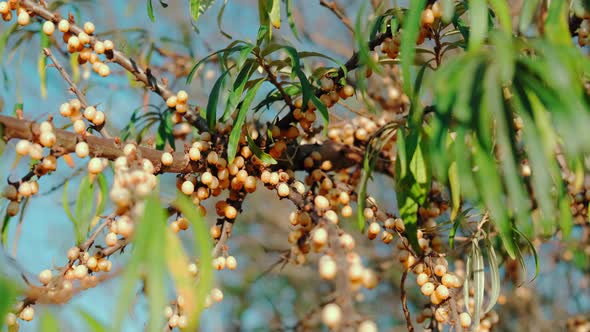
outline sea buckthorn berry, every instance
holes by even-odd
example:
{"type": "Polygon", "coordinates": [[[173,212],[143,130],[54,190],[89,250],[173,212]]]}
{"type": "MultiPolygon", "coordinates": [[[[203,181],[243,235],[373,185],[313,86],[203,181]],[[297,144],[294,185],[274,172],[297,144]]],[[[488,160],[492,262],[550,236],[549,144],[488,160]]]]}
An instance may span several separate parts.
{"type": "Polygon", "coordinates": [[[442,300],[446,300],[449,296],[449,292],[448,288],[444,285],[439,285],[436,289],[436,295],[442,300]]]}
{"type": "Polygon", "coordinates": [[[342,319],[342,310],[338,305],[334,303],[330,303],[325,306],[322,311],[321,318],[323,323],[330,328],[333,329],[337,328],[340,324],[342,319]]]}
{"type": "Polygon", "coordinates": [[[91,22],[85,22],[83,26],[83,29],[86,34],[90,35],[94,33],[95,29],[95,27],[93,23],[91,22]]]}
{"type": "Polygon", "coordinates": [[[428,275],[424,273],[419,273],[416,280],[418,285],[418,286],[422,286],[427,283],[429,279],[428,275]]]}
{"type": "Polygon", "coordinates": [[[430,296],[434,291],[435,289],[434,284],[430,282],[427,282],[421,286],[421,290],[422,294],[426,296],[430,296]]]}
{"type": "Polygon", "coordinates": [[[183,103],[183,104],[187,102],[188,100],[188,95],[186,91],[182,90],[179,90],[177,94],[177,99],[178,103],[183,103]]]}
{"type": "Polygon", "coordinates": [[[220,302],[223,300],[224,296],[222,291],[218,288],[213,288],[211,291],[210,296],[211,294],[211,299],[215,302],[220,302]]]}
{"type": "Polygon", "coordinates": [[[0,14],[4,15],[10,12],[10,8],[8,3],[4,1],[0,2],[0,14]]]}
{"type": "Polygon", "coordinates": [[[235,257],[233,256],[228,256],[226,259],[226,267],[230,270],[235,270],[237,267],[237,261],[235,257]]]}
{"type": "Polygon", "coordinates": [[[112,51],[114,48],[114,43],[110,40],[104,40],[103,43],[105,47],[105,50],[108,51],[112,51]]]}
{"type": "Polygon", "coordinates": [[[347,205],[342,207],[341,212],[342,216],[346,218],[352,216],[353,212],[352,207],[349,205],[347,205]]]}
{"type": "Polygon", "coordinates": [[[78,279],[82,279],[87,276],[88,272],[88,268],[84,265],[80,264],[82,265],[77,265],[74,269],[74,277],[78,279]]]}
{"type": "Polygon", "coordinates": [[[312,238],[314,245],[321,247],[327,243],[328,235],[327,231],[323,228],[318,228],[313,234],[312,238]]]}
{"type": "Polygon", "coordinates": [[[30,22],[30,15],[25,11],[21,11],[18,15],[17,20],[18,24],[22,26],[25,26],[29,24],[30,22]]]}
{"type": "Polygon", "coordinates": [[[45,131],[47,132],[42,132],[39,139],[40,143],[45,147],[51,147],[56,143],[57,139],[56,135],[53,132],[49,131],[45,131]]]}
{"type": "Polygon", "coordinates": [[[334,224],[338,224],[339,221],[338,216],[336,212],[332,210],[329,210],[324,213],[324,218],[325,218],[330,222],[334,224]]]}
{"type": "Polygon", "coordinates": [[[97,111],[95,107],[93,106],[88,106],[84,111],[83,115],[87,120],[92,121],[94,120],[97,114],[97,111]]]}
{"type": "Polygon", "coordinates": [[[25,197],[31,196],[32,194],[32,190],[31,186],[29,182],[24,182],[19,185],[19,194],[25,197]]]}
{"type": "Polygon", "coordinates": [[[83,120],[76,120],[75,122],[74,120],[73,126],[74,132],[76,132],[78,134],[82,134],[86,129],[86,125],[83,120]]]}
{"type": "Polygon", "coordinates": [[[368,219],[373,219],[375,215],[374,216],[374,211],[370,208],[365,208],[363,212],[365,218],[368,219]]]}
{"type": "Polygon", "coordinates": [[[106,235],[105,240],[105,244],[106,242],[107,246],[114,246],[117,244],[118,240],[117,234],[113,233],[114,232],[110,232],[106,235]]]}
{"type": "Polygon", "coordinates": [[[93,48],[95,52],[95,53],[99,54],[103,54],[105,51],[105,47],[103,43],[104,42],[98,41],[97,40],[94,44],[93,48]]]}
{"type": "Polygon", "coordinates": [[[236,208],[230,205],[227,205],[225,209],[225,217],[229,219],[235,219],[237,216],[237,212],[236,208]]]}
{"type": "Polygon", "coordinates": [[[80,42],[82,45],[86,45],[86,44],[90,43],[90,37],[87,33],[83,32],[81,32],[78,34],[78,38],[80,42]]]}
{"type": "Polygon", "coordinates": [[[105,77],[110,75],[110,69],[107,64],[102,63],[98,70],[98,74],[102,77],[105,77]]]}
{"type": "Polygon", "coordinates": [[[427,8],[422,12],[421,23],[424,25],[430,25],[434,23],[434,21],[435,17],[433,12],[431,9],[427,8]]]}
{"type": "Polygon", "coordinates": [[[449,317],[449,314],[447,309],[442,307],[440,307],[436,309],[435,314],[435,318],[439,323],[443,323],[448,321],[449,317]]]}
{"type": "Polygon", "coordinates": [[[330,204],[329,200],[325,197],[321,195],[317,195],[314,199],[314,203],[317,209],[325,209],[329,208],[330,204]]]}
{"type": "Polygon", "coordinates": [[[445,275],[447,272],[447,267],[441,264],[437,264],[434,268],[434,272],[437,276],[441,277],[445,275]]]}
{"type": "Polygon", "coordinates": [[[45,21],[42,27],[42,31],[47,35],[50,36],[54,33],[55,29],[55,25],[53,22],[49,21],[45,21]]]}
{"type": "Polygon", "coordinates": [[[95,157],[91,159],[88,164],[88,169],[89,173],[94,174],[98,174],[102,172],[104,168],[104,165],[101,159],[95,157]]]}
{"type": "Polygon", "coordinates": [[[22,320],[27,321],[32,321],[34,317],[35,312],[32,306],[26,306],[21,312],[19,316],[22,320]]]}
{"type": "Polygon", "coordinates": [[[181,191],[186,195],[191,195],[194,191],[194,184],[190,181],[184,181],[182,184],[181,191]]]}
{"type": "Polygon", "coordinates": [[[197,161],[201,159],[201,154],[199,149],[193,147],[189,149],[189,158],[193,161],[197,161]]]}
{"type": "Polygon", "coordinates": [[[168,166],[172,165],[174,160],[172,154],[168,152],[164,152],[161,156],[161,161],[164,166],[168,166]]]}
{"type": "Polygon", "coordinates": [[[402,219],[401,218],[397,218],[396,220],[395,218],[395,229],[400,233],[405,231],[405,225],[402,219]]]}
{"type": "Polygon", "coordinates": [[[378,328],[376,323],[370,320],[365,320],[360,323],[358,327],[358,332],[378,332],[378,328]]]}
{"type": "Polygon", "coordinates": [[[289,186],[285,183],[280,183],[277,187],[277,192],[280,197],[286,197],[290,194],[290,190],[289,186]]]}
{"type": "Polygon", "coordinates": [[[369,226],[368,231],[368,235],[369,239],[374,239],[378,235],[381,230],[381,226],[376,222],[372,222],[369,226]]]}
{"type": "Polygon", "coordinates": [[[27,140],[21,140],[17,143],[16,148],[17,155],[18,154],[22,156],[28,155],[31,148],[31,143],[27,140]]]}
{"type": "Polygon", "coordinates": [[[368,289],[372,289],[376,287],[379,281],[377,276],[373,270],[369,269],[364,269],[362,277],[362,282],[364,287],[368,289]]]}
{"type": "Polygon", "coordinates": [[[7,207],[6,212],[8,216],[14,216],[18,214],[19,208],[19,204],[18,202],[13,200],[14,201],[10,201],[7,207]]]}
{"type": "Polygon", "coordinates": [[[329,256],[322,256],[319,261],[319,273],[321,278],[327,280],[333,280],[335,277],[337,273],[337,265],[335,261],[329,256]]]}
{"type": "Polygon", "coordinates": [[[472,320],[470,315],[466,312],[462,312],[459,316],[459,320],[462,327],[464,328],[468,328],[471,324],[472,320]]]}
{"type": "Polygon", "coordinates": [[[70,28],[70,25],[68,21],[64,19],[62,19],[58,24],[58,30],[64,33],[68,32],[70,28]]]}
{"type": "Polygon", "coordinates": [[[39,281],[44,285],[46,285],[52,280],[53,276],[52,271],[48,269],[44,269],[46,270],[41,271],[38,276],[39,281]]]}

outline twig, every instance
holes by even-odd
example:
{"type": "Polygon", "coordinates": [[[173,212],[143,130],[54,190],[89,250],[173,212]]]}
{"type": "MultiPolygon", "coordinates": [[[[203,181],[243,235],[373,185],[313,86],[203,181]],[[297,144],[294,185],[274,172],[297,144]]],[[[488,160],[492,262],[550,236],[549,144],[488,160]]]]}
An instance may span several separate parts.
{"type": "Polygon", "coordinates": [[[335,1],[331,1],[329,2],[325,0],[320,0],[320,5],[327,8],[338,17],[343,24],[352,32],[354,32],[354,30],[351,22],[349,18],[345,16],[343,12],[340,9],[335,1]]]}
{"type": "MultiPolygon", "coordinates": [[[[48,48],[44,48],[43,51],[46,56],[51,60],[54,66],[66,81],[70,87],[70,89],[78,98],[83,108],[87,108],[89,105],[85,95],[77,86],[73,81],[70,76],[48,48]]],[[[109,133],[107,129],[103,126],[99,131],[104,137],[108,138],[113,137],[109,133]]]]}
{"type": "Polygon", "coordinates": [[[411,319],[409,310],[407,304],[407,296],[405,287],[405,283],[408,273],[406,269],[402,274],[400,286],[401,294],[401,298],[402,306],[404,314],[406,320],[406,324],[409,332],[413,332],[414,330],[411,319]]]}
{"type": "MultiPolygon", "coordinates": [[[[110,61],[116,63],[132,74],[136,80],[141,82],[148,88],[157,94],[161,96],[164,101],[175,94],[170,90],[160,81],[153,75],[149,69],[144,70],[133,60],[129,58],[123,53],[117,50],[113,50],[112,57],[109,58],[110,61]]],[[[20,6],[27,10],[44,19],[58,24],[61,18],[59,14],[55,14],[40,4],[30,0],[20,0],[20,6]]],[[[201,131],[209,131],[206,121],[194,110],[190,109],[185,114],[185,118],[198,129],[201,131]]],[[[76,36],[84,30],[71,22],[69,31],[76,36]]],[[[93,46],[99,39],[94,36],[90,36],[90,45],[93,46]]]]}

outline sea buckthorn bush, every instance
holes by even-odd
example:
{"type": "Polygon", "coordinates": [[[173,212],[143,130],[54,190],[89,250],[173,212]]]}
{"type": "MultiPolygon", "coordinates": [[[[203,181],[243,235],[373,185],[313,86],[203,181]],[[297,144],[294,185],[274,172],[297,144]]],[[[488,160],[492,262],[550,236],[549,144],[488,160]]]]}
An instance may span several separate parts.
{"type": "Polygon", "coordinates": [[[128,2],[0,0],[0,63],[3,69],[0,127],[3,179],[1,236],[4,260],[0,268],[0,314],[4,330],[171,330],[388,331],[500,331],[589,330],[590,226],[588,217],[590,153],[590,62],[586,45],[590,34],[590,6],[584,1],[487,1],[419,0],[406,2],[325,0],[311,1],[163,1],[141,0],[128,2]],[[34,239],[51,236],[47,244],[34,239]],[[241,17],[259,11],[255,19],[241,17]]]}

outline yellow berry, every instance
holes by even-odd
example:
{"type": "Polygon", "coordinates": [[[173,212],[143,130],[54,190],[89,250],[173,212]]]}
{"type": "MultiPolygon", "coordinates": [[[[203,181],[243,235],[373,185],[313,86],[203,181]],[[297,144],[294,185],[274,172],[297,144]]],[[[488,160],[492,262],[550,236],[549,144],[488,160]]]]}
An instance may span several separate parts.
{"type": "Polygon", "coordinates": [[[277,188],[278,195],[281,197],[285,197],[289,196],[290,192],[290,190],[289,186],[285,183],[280,183],[277,188]]]}
{"type": "Polygon", "coordinates": [[[33,320],[35,312],[32,306],[26,306],[21,312],[19,316],[22,320],[26,321],[30,321],[33,320]]]}
{"type": "Polygon", "coordinates": [[[471,325],[472,319],[471,321],[471,316],[466,312],[462,312],[459,316],[460,323],[463,328],[467,328],[471,325]]]}
{"type": "Polygon", "coordinates": [[[237,267],[237,261],[235,257],[233,256],[228,256],[226,259],[226,267],[230,270],[235,270],[237,267]]]}
{"type": "Polygon", "coordinates": [[[30,16],[27,12],[23,10],[18,14],[17,21],[19,25],[24,26],[28,25],[30,22],[30,16]]]}
{"type": "Polygon", "coordinates": [[[185,181],[182,183],[181,190],[185,195],[191,195],[194,191],[194,184],[190,181],[185,181]]]}
{"type": "Polygon", "coordinates": [[[164,152],[161,156],[161,161],[164,166],[168,166],[172,165],[174,160],[172,154],[168,152],[164,152]]]}
{"type": "Polygon", "coordinates": [[[68,32],[70,28],[70,25],[68,21],[64,19],[62,19],[58,24],[58,30],[64,33],[68,32]]]}
{"type": "Polygon", "coordinates": [[[105,47],[102,41],[96,41],[93,48],[95,52],[95,53],[99,54],[103,54],[105,51],[105,47]]]}
{"type": "Polygon", "coordinates": [[[18,155],[24,156],[29,154],[31,147],[31,143],[27,140],[21,140],[17,143],[16,147],[16,151],[18,155]]]}
{"type": "Polygon", "coordinates": [[[46,270],[41,271],[38,276],[39,281],[44,285],[46,285],[50,282],[53,277],[52,271],[48,269],[44,269],[46,270]]]}
{"type": "Polygon", "coordinates": [[[89,35],[93,34],[95,30],[95,27],[93,23],[91,22],[85,22],[83,26],[84,32],[89,35]]]}
{"type": "Polygon", "coordinates": [[[434,284],[430,282],[427,282],[421,286],[421,290],[422,294],[426,296],[430,296],[434,291],[435,289],[434,284]]]}
{"type": "Polygon", "coordinates": [[[55,29],[55,25],[53,22],[49,21],[45,21],[42,27],[42,31],[47,35],[50,36],[54,33],[55,29]]]}
{"type": "Polygon", "coordinates": [[[416,280],[418,285],[418,286],[422,286],[428,282],[429,278],[427,274],[423,273],[419,273],[416,280]]]}
{"type": "Polygon", "coordinates": [[[339,326],[341,322],[342,318],[342,310],[338,305],[334,303],[330,303],[325,306],[322,311],[321,318],[323,323],[330,328],[333,329],[339,326]]]}

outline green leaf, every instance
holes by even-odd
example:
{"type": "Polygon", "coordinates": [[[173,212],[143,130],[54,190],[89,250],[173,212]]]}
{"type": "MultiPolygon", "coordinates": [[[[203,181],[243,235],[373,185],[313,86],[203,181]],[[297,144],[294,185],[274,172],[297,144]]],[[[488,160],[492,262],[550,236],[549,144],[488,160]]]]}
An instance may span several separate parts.
{"type": "Polygon", "coordinates": [[[485,310],[484,309],[484,314],[488,313],[493,307],[496,303],[499,297],[501,288],[500,279],[499,266],[497,257],[493,246],[490,240],[488,238],[486,248],[489,262],[491,281],[491,285],[490,290],[488,294],[489,300],[485,310]]]}
{"type": "Polygon", "coordinates": [[[0,316],[3,319],[1,327],[4,325],[4,318],[9,311],[11,310],[14,303],[19,290],[15,284],[4,276],[0,276],[0,294],[3,294],[0,297],[0,316]]]}
{"type": "Polygon", "coordinates": [[[62,194],[62,204],[63,208],[66,213],[66,214],[73,224],[75,229],[75,233],[77,234],[78,233],[77,229],[78,225],[76,218],[72,215],[69,205],[68,201],[67,192],[69,181],[65,181],[64,186],[64,188],[62,194]]]}
{"type": "MultiPolygon", "coordinates": [[[[539,275],[540,269],[540,263],[539,259],[538,254],[533,243],[531,241],[526,235],[516,228],[514,228],[515,233],[517,234],[524,239],[527,243],[533,254],[534,259],[535,263],[535,273],[533,277],[530,282],[534,281],[535,278],[539,275]]],[[[524,262],[520,264],[524,269],[524,262]]]]}
{"type": "Polygon", "coordinates": [[[189,319],[189,330],[195,330],[198,325],[198,319],[200,314],[204,307],[204,301],[213,283],[213,270],[211,262],[212,260],[211,254],[212,250],[211,240],[209,236],[207,224],[201,215],[187,196],[178,191],[177,198],[173,204],[189,221],[193,230],[193,236],[195,245],[194,252],[194,257],[199,257],[199,261],[202,262],[199,267],[199,281],[196,286],[195,293],[198,304],[195,310],[188,313],[189,319]]]}
{"type": "Polygon", "coordinates": [[[502,0],[489,0],[491,6],[494,12],[498,19],[500,24],[505,32],[508,34],[512,34],[512,26],[510,10],[506,1],[502,0]]]}
{"type": "Polygon", "coordinates": [[[40,320],[40,331],[43,332],[50,332],[59,331],[60,329],[59,323],[52,313],[46,310],[43,313],[40,320]]]}
{"type": "Polygon", "coordinates": [[[91,223],[93,202],[93,186],[88,176],[84,176],[81,181],[78,193],[78,198],[76,202],[75,211],[75,220],[77,221],[76,234],[76,240],[78,244],[85,240],[86,235],[89,227],[91,223]]]}
{"type": "Polygon", "coordinates": [[[450,213],[451,220],[454,220],[456,217],[461,205],[461,199],[460,195],[461,193],[461,189],[458,171],[457,166],[457,162],[453,161],[450,165],[448,169],[449,186],[450,188],[452,205],[451,208],[451,215],[450,213]]]}
{"type": "Polygon", "coordinates": [[[198,21],[199,15],[200,0],[190,0],[190,11],[192,19],[196,22],[195,23],[198,21]]]}
{"type": "Polygon", "coordinates": [[[404,86],[404,91],[411,99],[413,98],[411,72],[411,67],[413,64],[416,51],[416,40],[417,40],[420,27],[421,14],[425,6],[426,0],[416,0],[411,2],[411,5],[408,11],[403,24],[403,31],[401,43],[400,56],[404,86]]]}
{"type": "Polygon", "coordinates": [[[259,148],[251,137],[249,133],[249,132],[246,131],[246,136],[249,148],[251,149],[254,155],[258,158],[264,163],[270,164],[272,165],[277,164],[277,161],[271,156],[263,151],[259,148]]]}
{"type": "Polygon", "coordinates": [[[469,40],[468,44],[469,50],[477,50],[483,43],[486,37],[487,32],[488,28],[487,22],[488,12],[487,4],[485,0],[469,0],[469,15],[471,24],[470,29],[469,40]]]}
{"type": "Polygon", "coordinates": [[[96,179],[98,183],[99,187],[99,193],[98,202],[95,214],[95,216],[100,216],[104,210],[106,206],[106,203],[109,198],[109,187],[106,178],[104,174],[101,173],[97,175],[96,179]]]}
{"type": "Polygon", "coordinates": [[[569,2],[561,0],[562,1],[551,1],[548,10],[548,15],[544,27],[544,31],[547,38],[550,42],[556,45],[561,45],[567,47],[571,45],[571,38],[569,30],[569,2]]]}
{"type": "Polygon", "coordinates": [[[217,20],[218,28],[221,34],[226,37],[230,39],[232,39],[232,36],[225,32],[222,27],[222,20],[223,16],[228,0],[224,0],[224,1],[220,10],[217,16],[217,20]]]}
{"type": "Polygon", "coordinates": [[[155,17],[153,11],[153,9],[152,0],[147,0],[147,12],[148,16],[152,22],[155,22],[155,17]]]}
{"type": "Polygon", "coordinates": [[[523,5],[520,13],[519,22],[519,31],[524,34],[526,34],[532,21],[534,15],[538,7],[540,0],[530,0],[526,1],[523,1],[523,5]]]}
{"type": "Polygon", "coordinates": [[[239,143],[240,137],[247,114],[251,104],[256,95],[257,91],[264,81],[262,80],[257,83],[251,88],[247,92],[242,102],[236,118],[233,124],[228,143],[227,156],[228,154],[228,163],[231,164],[235,157],[239,143]]]}
{"type": "MultiPolygon", "coordinates": [[[[46,68],[47,58],[44,53],[45,52],[40,52],[38,60],[38,72],[40,80],[40,89],[42,98],[46,100],[47,94],[47,81],[46,68]]],[[[41,46],[40,44],[41,50],[50,46],[50,41],[48,37],[45,33],[41,33],[40,36],[41,46]]]]}
{"type": "Polygon", "coordinates": [[[172,121],[172,116],[171,112],[165,112],[161,117],[158,128],[156,138],[156,150],[164,150],[167,142],[171,146],[169,147],[175,148],[173,128],[174,125],[172,121]]]}
{"type": "Polygon", "coordinates": [[[255,71],[256,67],[257,67],[255,61],[251,60],[247,60],[246,63],[239,73],[235,81],[234,82],[232,90],[229,95],[224,112],[220,120],[221,122],[225,122],[229,120],[235,109],[238,105],[240,99],[247,83],[249,79],[255,71]]]}
{"type": "Polygon", "coordinates": [[[93,332],[102,332],[110,330],[110,329],[96,319],[93,315],[86,311],[82,309],[79,309],[78,312],[85,322],[87,327],[93,332]]]}
{"type": "Polygon", "coordinates": [[[203,64],[208,60],[214,56],[220,53],[226,53],[230,54],[234,52],[242,50],[245,46],[241,45],[238,44],[242,43],[246,43],[242,41],[237,41],[231,44],[233,45],[210,54],[196,63],[191,69],[191,70],[187,76],[186,83],[186,84],[190,84],[192,81],[193,77],[200,66],[203,64]]]}
{"type": "Polygon", "coordinates": [[[3,61],[3,55],[6,49],[9,38],[12,36],[19,26],[16,22],[7,29],[0,36],[0,63],[4,62],[3,61]]]}
{"type": "Polygon", "coordinates": [[[286,12],[287,17],[289,25],[293,34],[297,40],[301,40],[300,39],[298,31],[292,12],[292,0],[285,0],[286,12]]]}
{"type": "Polygon", "coordinates": [[[153,195],[146,199],[143,215],[138,223],[134,236],[134,247],[133,254],[126,268],[119,298],[119,307],[117,311],[115,329],[120,331],[128,310],[135,297],[133,295],[136,290],[136,283],[140,277],[143,281],[149,305],[149,312],[148,331],[161,331],[164,321],[164,317],[161,313],[166,303],[164,291],[164,274],[166,270],[165,252],[154,243],[165,243],[166,223],[167,216],[157,196],[153,195]]]}
{"type": "Polygon", "coordinates": [[[514,240],[512,223],[508,215],[504,201],[503,193],[501,185],[502,182],[494,160],[489,154],[482,150],[481,143],[474,148],[474,160],[479,169],[476,175],[479,181],[480,190],[483,200],[489,209],[490,214],[493,221],[497,228],[505,249],[511,258],[515,258],[516,245],[514,240]]]}
{"type": "Polygon", "coordinates": [[[478,328],[480,321],[482,310],[485,287],[485,269],[482,252],[478,245],[476,241],[472,241],[473,263],[473,276],[474,286],[473,284],[474,292],[474,309],[473,320],[475,327],[475,331],[478,328]]]}
{"type": "Polygon", "coordinates": [[[452,0],[441,0],[442,16],[442,20],[445,22],[450,22],[454,16],[455,12],[455,6],[453,2],[455,2],[452,0]]]}
{"type": "Polygon", "coordinates": [[[206,117],[208,126],[211,130],[215,130],[216,123],[217,117],[217,109],[219,98],[220,91],[231,68],[227,69],[216,81],[210,93],[206,109],[206,117]]]}
{"type": "Polygon", "coordinates": [[[280,0],[272,0],[272,6],[269,15],[270,20],[273,27],[279,29],[280,27],[281,18],[280,11],[280,0]]]}

